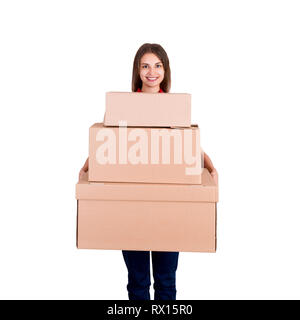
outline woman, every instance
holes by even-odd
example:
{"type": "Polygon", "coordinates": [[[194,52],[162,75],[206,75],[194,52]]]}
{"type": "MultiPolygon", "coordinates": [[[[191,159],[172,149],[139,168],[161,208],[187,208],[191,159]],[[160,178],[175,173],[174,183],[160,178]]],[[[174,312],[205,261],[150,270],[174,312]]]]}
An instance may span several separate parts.
{"type": "MultiPolygon", "coordinates": [[[[171,84],[171,73],[167,54],[163,48],[157,44],[146,43],[139,48],[136,54],[133,65],[132,84],[132,92],[159,93],[169,92],[171,84]]],[[[128,283],[127,287],[129,300],[150,300],[150,295],[149,291],[151,283],[150,278],[150,251],[121,250],[128,270],[128,283]]],[[[176,273],[178,262],[179,252],[167,252],[151,251],[153,276],[154,280],[154,300],[176,300],[176,273]]],[[[208,156],[204,152],[204,165],[209,171],[217,183],[218,176],[217,172],[208,156]]],[[[79,174],[79,180],[83,174],[88,170],[88,158],[79,174]]]]}

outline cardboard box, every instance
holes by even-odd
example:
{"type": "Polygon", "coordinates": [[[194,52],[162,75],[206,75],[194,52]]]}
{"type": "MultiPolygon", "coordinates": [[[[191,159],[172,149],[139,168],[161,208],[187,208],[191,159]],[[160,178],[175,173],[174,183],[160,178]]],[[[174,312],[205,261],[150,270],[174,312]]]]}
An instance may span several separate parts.
{"type": "Polygon", "coordinates": [[[126,121],[128,126],[135,126],[139,127],[143,126],[150,127],[189,127],[191,124],[191,95],[186,93],[157,93],[129,92],[106,92],[106,110],[104,120],[104,126],[118,126],[120,120],[126,121]]]}
{"type": "Polygon", "coordinates": [[[89,181],[114,182],[176,183],[191,184],[201,184],[201,173],[203,165],[202,152],[200,146],[200,135],[198,126],[194,125],[189,128],[164,128],[106,127],[101,123],[97,123],[90,127],[89,138],[89,181]]]}
{"type": "Polygon", "coordinates": [[[203,184],[201,185],[126,183],[92,183],[87,181],[87,174],[76,186],[77,212],[77,248],[82,249],[134,250],[159,251],[213,252],[216,252],[216,206],[218,199],[218,189],[208,171],[204,168],[202,176],[203,184]]]}

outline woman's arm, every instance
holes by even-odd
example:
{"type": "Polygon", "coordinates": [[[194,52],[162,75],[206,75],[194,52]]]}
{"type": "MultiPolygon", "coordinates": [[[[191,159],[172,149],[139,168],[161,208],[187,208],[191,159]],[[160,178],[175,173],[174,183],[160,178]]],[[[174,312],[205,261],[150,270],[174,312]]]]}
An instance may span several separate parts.
{"type": "Polygon", "coordinates": [[[81,180],[84,174],[84,173],[88,171],[88,162],[89,158],[88,157],[84,164],[82,168],[80,169],[79,176],[79,180],[81,180]]]}
{"type": "Polygon", "coordinates": [[[84,166],[82,168],[86,173],[88,170],[88,164],[89,156],[85,162],[84,166]]]}
{"type": "Polygon", "coordinates": [[[214,166],[211,160],[208,155],[204,152],[204,168],[207,168],[214,180],[217,185],[218,185],[218,175],[217,171],[214,166]]]}

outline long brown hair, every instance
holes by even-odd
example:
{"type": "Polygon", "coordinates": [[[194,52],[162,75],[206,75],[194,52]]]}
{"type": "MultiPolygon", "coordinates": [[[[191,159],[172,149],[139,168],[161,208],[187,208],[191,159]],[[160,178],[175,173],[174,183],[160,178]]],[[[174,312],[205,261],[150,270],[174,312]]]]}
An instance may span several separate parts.
{"type": "Polygon", "coordinates": [[[135,56],[133,65],[132,82],[132,91],[135,92],[138,88],[142,89],[142,81],[139,74],[140,68],[140,61],[142,57],[145,53],[152,53],[156,55],[162,62],[165,72],[163,81],[160,84],[160,88],[165,92],[169,92],[171,85],[171,73],[168,56],[166,52],[161,45],[153,43],[144,43],[138,50],[135,56]]]}

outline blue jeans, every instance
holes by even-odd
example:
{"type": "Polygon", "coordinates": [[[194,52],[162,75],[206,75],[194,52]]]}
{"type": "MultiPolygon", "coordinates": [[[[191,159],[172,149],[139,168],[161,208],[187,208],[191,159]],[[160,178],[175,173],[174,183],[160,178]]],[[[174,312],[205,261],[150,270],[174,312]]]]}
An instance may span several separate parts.
{"type": "MultiPolygon", "coordinates": [[[[150,276],[150,251],[134,251],[122,250],[123,255],[128,271],[128,283],[127,287],[129,300],[150,300],[150,293],[149,291],[151,283],[150,276]]],[[[176,300],[176,271],[177,269],[179,252],[171,252],[151,251],[152,257],[152,263],[154,283],[154,300],[176,300]]]]}

